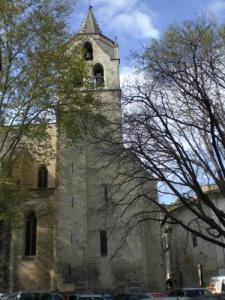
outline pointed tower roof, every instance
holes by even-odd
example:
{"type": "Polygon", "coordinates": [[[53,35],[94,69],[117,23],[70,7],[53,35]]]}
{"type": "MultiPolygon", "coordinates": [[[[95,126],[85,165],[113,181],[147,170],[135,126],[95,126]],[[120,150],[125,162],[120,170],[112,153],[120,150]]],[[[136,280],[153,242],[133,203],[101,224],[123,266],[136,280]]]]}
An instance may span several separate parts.
{"type": "Polygon", "coordinates": [[[90,5],[88,9],[88,10],[87,14],[82,23],[79,32],[81,34],[102,34],[101,30],[94,15],[92,10],[92,6],[90,5]]]}

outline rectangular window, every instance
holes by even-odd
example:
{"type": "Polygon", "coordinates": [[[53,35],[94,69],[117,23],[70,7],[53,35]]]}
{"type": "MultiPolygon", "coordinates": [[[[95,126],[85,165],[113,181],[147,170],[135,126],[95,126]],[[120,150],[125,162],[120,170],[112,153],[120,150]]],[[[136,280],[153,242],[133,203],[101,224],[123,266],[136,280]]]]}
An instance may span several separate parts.
{"type": "Polygon", "coordinates": [[[68,269],[68,275],[71,276],[72,274],[72,269],[71,264],[69,264],[68,269]]]}
{"type": "Polygon", "coordinates": [[[71,245],[73,242],[73,234],[71,232],[70,241],[71,239],[71,245]]]}
{"type": "Polygon", "coordinates": [[[72,162],[71,167],[71,173],[74,174],[74,164],[72,162]]]}
{"type": "Polygon", "coordinates": [[[107,239],[107,232],[105,231],[100,231],[100,248],[101,256],[107,256],[108,254],[107,239]]]}
{"type": "Polygon", "coordinates": [[[183,273],[180,269],[179,274],[179,286],[182,287],[183,287],[183,273]]]}
{"type": "Polygon", "coordinates": [[[193,248],[196,248],[198,246],[197,237],[195,234],[192,234],[192,242],[193,248]]]}
{"type": "Polygon", "coordinates": [[[169,250],[168,236],[167,232],[163,237],[162,239],[162,243],[163,251],[165,251],[165,252],[169,250]]]}
{"type": "Polygon", "coordinates": [[[72,195],[71,206],[74,207],[74,197],[72,195]]]}
{"type": "Polygon", "coordinates": [[[104,185],[104,198],[105,202],[108,202],[109,199],[108,194],[108,185],[104,185]]]}

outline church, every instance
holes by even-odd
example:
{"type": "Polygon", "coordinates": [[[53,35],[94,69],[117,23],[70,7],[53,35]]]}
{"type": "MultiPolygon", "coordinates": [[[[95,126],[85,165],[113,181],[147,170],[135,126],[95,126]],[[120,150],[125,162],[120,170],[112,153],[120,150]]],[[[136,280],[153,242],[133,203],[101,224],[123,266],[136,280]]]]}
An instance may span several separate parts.
{"type": "MultiPolygon", "coordinates": [[[[116,162],[110,161],[111,157],[105,150],[103,157],[99,144],[85,145],[81,142],[67,144],[65,134],[58,135],[57,123],[49,125],[49,133],[51,137],[51,144],[55,154],[46,164],[31,160],[27,157],[19,162],[15,171],[21,182],[28,190],[27,195],[21,206],[20,219],[20,226],[12,228],[1,236],[0,259],[0,289],[7,291],[27,290],[92,291],[108,290],[117,293],[123,293],[133,287],[139,287],[146,291],[163,289],[162,262],[160,240],[160,228],[158,223],[149,221],[139,224],[128,234],[124,234],[124,227],[128,218],[151,205],[142,199],[122,211],[121,207],[128,201],[120,202],[130,195],[131,186],[135,186],[135,178],[131,181],[127,181],[118,188],[113,187],[113,183],[122,181],[122,176],[140,167],[132,157],[118,166],[116,162]],[[107,213],[115,203],[120,203],[119,209],[111,218],[107,218],[107,213]],[[26,168],[22,165],[25,160],[26,168]]],[[[122,132],[121,91],[120,87],[118,43],[103,35],[90,6],[78,32],[74,37],[81,37],[85,55],[95,86],[93,93],[96,93],[103,103],[104,110],[113,123],[121,124],[120,129],[116,135],[117,140],[123,141],[122,132]]],[[[152,180],[140,186],[146,191],[137,190],[139,194],[154,192],[156,183],[152,180]]],[[[131,190],[134,196],[136,187],[131,190]]]]}

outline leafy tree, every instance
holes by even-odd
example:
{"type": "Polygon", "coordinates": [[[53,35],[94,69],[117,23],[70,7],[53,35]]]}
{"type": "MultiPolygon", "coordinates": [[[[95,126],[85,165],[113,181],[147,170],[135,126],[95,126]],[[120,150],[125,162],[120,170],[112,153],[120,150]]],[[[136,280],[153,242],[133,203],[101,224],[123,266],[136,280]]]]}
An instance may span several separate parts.
{"type": "MultiPolygon", "coordinates": [[[[13,182],[11,174],[12,162],[16,155],[22,151],[27,151],[35,157],[41,159],[45,156],[52,145],[47,145],[49,124],[56,121],[63,123],[71,134],[79,133],[82,117],[91,116],[93,100],[89,93],[82,93],[81,86],[86,75],[86,66],[82,58],[82,52],[79,43],[73,43],[72,37],[68,31],[66,21],[73,7],[73,1],[37,0],[0,0],[0,165],[1,171],[0,176],[1,190],[11,190],[19,187],[13,182]],[[45,142],[45,152],[41,158],[38,144],[45,142]]],[[[5,202],[5,197],[1,192],[1,202],[5,202]]]]}

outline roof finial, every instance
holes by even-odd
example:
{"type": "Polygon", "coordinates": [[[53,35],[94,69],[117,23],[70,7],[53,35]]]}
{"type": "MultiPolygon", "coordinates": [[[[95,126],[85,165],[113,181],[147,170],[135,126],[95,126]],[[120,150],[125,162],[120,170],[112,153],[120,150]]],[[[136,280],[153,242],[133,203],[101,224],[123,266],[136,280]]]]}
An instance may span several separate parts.
{"type": "Polygon", "coordinates": [[[89,8],[92,9],[93,7],[91,2],[93,1],[89,0],[89,8]]]}
{"type": "Polygon", "coordinates": [[[87,14],[82,23],[79,32],[81,34],[101,34],[101,30],[93,13],[91,4],[92,0],[89,0],[89,6],[87,14]]]}

